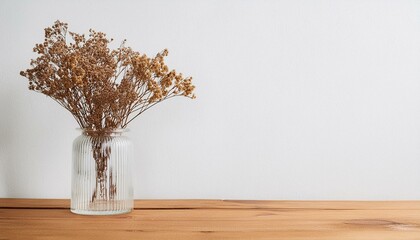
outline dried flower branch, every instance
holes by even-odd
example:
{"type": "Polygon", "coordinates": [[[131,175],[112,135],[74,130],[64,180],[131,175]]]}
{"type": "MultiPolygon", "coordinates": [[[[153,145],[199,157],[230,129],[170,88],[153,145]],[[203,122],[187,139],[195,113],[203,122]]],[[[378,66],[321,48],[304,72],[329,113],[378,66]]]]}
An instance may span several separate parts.
{"type": "Polygon", "coordinates": [[[193,92],[194,88],[191,77],[184,78],[182,74],[168,68],[164,61],[169,52],[165,49],[154,57],[150,58],[125,46],[125,39],[119,48],[110,51],[108,44],[114,40],[106,38],[106,34],[89,29],[89,36],[68,31],[68,24],[57,20],[53,26],[45,29],[45,39],[43,43],[34,45],[33,51],[41,55],[36,59],[31,61],[31,68],[19,73],[29,79],[29,89],[42,93],[52,98],[72,114],[81,128],[102,131],[111,131],[117,128],[124,128],[134,119],[153,106],[167,99],[177,96],[183,96],[195,99],[193,92]]]}

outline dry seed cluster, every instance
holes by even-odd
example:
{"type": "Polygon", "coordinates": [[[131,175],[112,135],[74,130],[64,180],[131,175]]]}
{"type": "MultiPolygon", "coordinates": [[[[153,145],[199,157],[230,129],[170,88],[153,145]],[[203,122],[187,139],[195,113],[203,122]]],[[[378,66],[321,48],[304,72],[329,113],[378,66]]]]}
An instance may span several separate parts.
{"type": "Polygon", "coordinates": [[[164,100],[177,96],[183,96],[195,99],[193,92],[194,88],[191,77],[184,78],[182,74],[168,68],[164,61],[169,52],[165,49],[154,57],[150,58],[125,46],[125,40],[116,50],[110,50],[107,45],[114,39],[108,39],[104,33],[90,29],[88,36],[68,31],[68,24],[56,20],[53,26],[45,29],[45,37],[44,42],[35,46],[32,50],[39,54],[38,58],[31,60],[31,68],[19,73],[29,79],[29,89],[42,93],[50,97],[71,112],[81,128],[99,131],[111,131],[117,128],[125,128],[132,120],[151,107],[164,100]]]}

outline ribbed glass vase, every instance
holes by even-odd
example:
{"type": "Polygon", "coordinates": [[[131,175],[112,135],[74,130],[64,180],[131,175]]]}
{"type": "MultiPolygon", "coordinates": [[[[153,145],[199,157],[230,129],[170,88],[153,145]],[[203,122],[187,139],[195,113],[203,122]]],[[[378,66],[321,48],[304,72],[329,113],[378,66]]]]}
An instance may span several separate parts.
{"type": "Polygon", "coordinates": [[[133,207],[133,192],[131,174],[131,154],[132,148],[130,140],[124,134],[125,130],[118,129],[111,131],[104,131],[82,130],[82,134],[75,139],[73,143],[72,187],[71,198],[71,210],[73,213],[87,215],[107,215],[129,213],[133,207]]]}

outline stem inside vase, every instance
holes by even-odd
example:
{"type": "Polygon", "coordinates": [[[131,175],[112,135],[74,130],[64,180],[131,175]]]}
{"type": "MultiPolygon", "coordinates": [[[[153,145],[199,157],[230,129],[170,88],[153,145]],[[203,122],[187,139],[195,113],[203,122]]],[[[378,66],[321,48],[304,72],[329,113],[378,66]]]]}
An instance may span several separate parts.
{"type": "Polygon", "coordinates": [[[116,186],[113,180],[112,171],[110,167],[110,156],[112,150],[108,143],[112,137],[110,136],[93,136],[92,139],[92,147],[93,157],[95,161],[96,173],[96,182],[94,191],[91,198],[91,202],[100,201],[106,201],[113,200],[116,192],[116,186]]]}

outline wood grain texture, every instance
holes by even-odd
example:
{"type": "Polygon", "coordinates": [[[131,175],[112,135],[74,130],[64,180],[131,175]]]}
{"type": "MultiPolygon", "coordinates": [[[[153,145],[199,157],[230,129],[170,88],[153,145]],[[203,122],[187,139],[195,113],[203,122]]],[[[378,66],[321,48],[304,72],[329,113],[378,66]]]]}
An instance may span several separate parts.
{"type": "Polygon", "coordinates": [[[68,209],[70,201],[61,199],[56,200],[30,199],[0,199],[0,240],[11,239],[149,239],[169,240],[222,239],[262,239],[266,240],[277,239],[327,239],[361,239],[372,240],[379,239],[383,240],[392,239],[420,239],[420,201],[288,201],[245,201],[223,200],[136,200],[135,205],[135,210],[129,214],[112,216],[84,216],[72,214],[68,209]]]}

